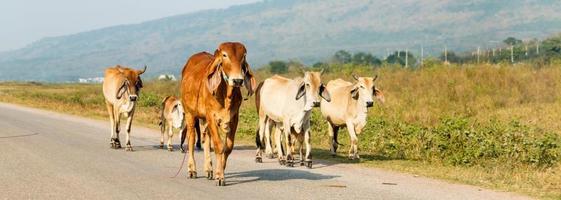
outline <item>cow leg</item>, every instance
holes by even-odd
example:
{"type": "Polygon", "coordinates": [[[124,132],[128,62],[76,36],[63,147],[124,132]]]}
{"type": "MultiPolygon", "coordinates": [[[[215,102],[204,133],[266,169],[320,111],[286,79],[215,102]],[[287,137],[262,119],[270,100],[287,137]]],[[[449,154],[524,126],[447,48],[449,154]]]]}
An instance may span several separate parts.
{"type": "Polygon", "coordinates": [[[306,147],[306,155],[304,161],[305,165],[309,168],[312,168],[312,164],[311,149],[312,151],[311,142],[311,134],[309,128],[307,128],[304,132],[304,140],[306,147]]]}
{"type": "Polygon", "coordinates": [[[258,129],[256,132],[256,146],[257,146],[255,162],[260,163],[262,162],[263,146],[265,141],[264,138],[264,132],[266,124],[265,123],[265,117],[260,116],[259,118],[258,125],[258,129]]]}
{"type": "Polygon", "coordinates": [[[214,177],[214,173],[212,167],[212,160],[210,152],[211,148],[211,142],[209,133],[207,127],[206,123],[202,122],[199,120],[200,133],[203,147],[204,155],[204,169],[206,173],[206,176],[208,180],[212,180],[214,177]]]}
{"type": "Polygon", "coordinates": [[[186,153],[186,151],[184,145],[185,140],[187,133],[187,127],[185,124],[181,131],[180,144],[180,149],[182,153],[186,153]]]}
{"type": "Polygon", "coordinates": [[[356,158],[357,152],[357,145],[358,140],[356,135],[355,128],[354,124],[351,122],[347,122],[346,125],[347,125],[347,129],[349,133],[351,142],[349,152],[348,158],[352,160],[356,158]]]}
{"type": "Polygon", "coordinates": [[[265,133],[265,152],[266,156],[270,159],[273,159],[274,157],[272,149],[271,140],[271,127],[273,127],[275,123],[267,118],[264,123],[265,123],[264,129],[265,133]]]}
{"type": "Polygon", "coordinates": [[[189,153],[188,160],[188,177],[192,179],[197,178],[196,167],[196,162],[194,157],[195,133],[195,127],[196,121],[195,123],[196,118],[187,113],[185,113],[185,117],[186,127],[185,127],[187,135],[188,143],[188,155],[189,153]]]}
{"type": "Polygon", "coordinates": [[[336,155],[336,152],[338,148],[338,144],[339,145],[337,140],[339,127],[335,125],[328,121],[328,131],[330,138],[331,142],[331,146],[330,150],[333,157],[337,156],[336,155]]]}
{"type": "Polygon", "coordinates": [[[286,150],[286,162],[289,167],[293,166],[293,161],[292,152],[293,152],[291,143],[292,143],[291,139],[289,135],[291,134],[291,127],[288,120],[283,122],[284,130],[284,135],[286,150]]]}
{"type": "MultiPolygon", "coordinates": [[[[168,126],[168,136],[167,147],[168,151],[173,151],[172,139],[173,137],[173,127],[172,122],[169,122],[167,126],[168,126]]],[[[162,138],[163,140],[163,137],[162,138]]]]}
{"type": "Polygon", "coordinates": [[[275,125],[274,134],[276,147],[278,156],[278,160],[280,165],[285,165],[286,163],[285,155],[285,151],[283,151],[283,147],[281,143],[282,131],[281,133],[280,126],[281,125],[280,123],[276,123],[275,125]]]}
{"type": "Polygon", "coordinates": [[[218,131],[218,127],[217,123],[212,115],[208,115],[210,116],[207,116],[207,123],[210,135],[210,139],[212,140],[214,146],[214,150],[217,163],[215,173],[215,179],[220,187],[224,182],[224,174],[223,170],[224,162],[224,153],[223,144],[218,131]]]}
{"type": "Polygon", "coordinates": [[[298,151],[300,158],[300,162],[301,166],[304,166],[305,164],[305,155],[303,151],[304,149],[304,143],[303,145],[304,139],[304,135],[302,134],[298,134],[297,137],[297,141],[299,145],[298,150],[298,151]]]}
{"type": "Polygon", "coordinates": [[[120,119],[121,113],[120,115],[119,111],[115,110],[114,113],[114,117],[115,117],[114,121],[115,127],[115,139],[114,141],[115,145],[115,149],[120,149],[122,147],[120,141],[119,137],[120,135],[120,119]]]}
{"type": "Polygon", "coordinates": [[[201,122],[201,120],[198,121],[198,126],[195,127],[197,127],[196,132],[197,139],[196,142],[196,146],[197,150],[201,150],[201,131],[205,131],[201,129],[206,129],[206,125],[203,125],[201,122]]]}
{"type": "Polygon", "coordinates": [[[113,105],[106,101],[106,108],[107,108],[110,120],[111,133],[110,140],[110,146],[111,148],[115,148],[116,129],[115,126],[115,119],[113,109],[113,105]]]}
{"type": "Polygon", "coordinates": [[[166,131],[167,121],[163,120],[162,121],[160,125],[161,127],[160,126],[161,133],[160,144],[160,148],[163,149],[164,145],[164,136],[166,131]]]}
{"type": "Polygon", "coordinates": [[[134,113],[134,109],[129,115],[127,121],[126,128],[127,126],[126,145],[126,151],[133,151],[133,149],[130,140],[130,135],[132,124],[134,113]]]}
{"type": "Polygon", "coordinates": [[[224,173],[227,165],[227,161],[229,157],[229,156],[233,150],[235,139],[236,132],[238,124],[238,120],[239,116],[240,115],[236,114],[231,119],[229,124],[230,130],[226,135],[226,139],[223,157],[222,169],[223,173],[222,181],[219,179],[217,184],[220,186],[225,186],[225,180],[224,173]]]}

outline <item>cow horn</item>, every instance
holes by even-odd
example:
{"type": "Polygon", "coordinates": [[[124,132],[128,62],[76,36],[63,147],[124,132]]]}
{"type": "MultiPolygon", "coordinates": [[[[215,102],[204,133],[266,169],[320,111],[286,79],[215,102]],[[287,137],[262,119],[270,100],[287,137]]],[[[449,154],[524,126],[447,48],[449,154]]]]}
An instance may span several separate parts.
{"type": "Polygon", "coordinates": [[[372,80],[375,81],[378,79],[378,75],[375,75],[374,79],[372,80]]]}
{"type": "Polygon", "coordinates": [[[354,74],[352,74],[352,77],[356,80],[358,81],[358,77],[354,74]]]}
{"type": "Polygon", "coordinates": [[[145,65],[143,70],[139,72],[139,75],[144,73],[146,71],[147,67],[147,65],[145,65]]]}

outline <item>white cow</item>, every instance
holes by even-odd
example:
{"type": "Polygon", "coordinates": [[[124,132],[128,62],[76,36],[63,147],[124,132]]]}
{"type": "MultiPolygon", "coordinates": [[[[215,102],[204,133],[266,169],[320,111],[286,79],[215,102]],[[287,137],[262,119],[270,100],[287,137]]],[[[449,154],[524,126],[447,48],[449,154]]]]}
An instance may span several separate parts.
{"type": "Polygon", "coordinates": [[[270,142],[270,128],[275,127],[278,132],[282,131],[283,134],[277,134],[275,140],[279,162],[291,166],[294,164],[290,134],[298,139],[301,149],[305,141],[306,149],[306,156],[301,155],[301,162],[311,169],[312,164],[311,160],[310,125],[311,112],[313,107],[318,107],[320,103],[320,96],[326,101],[330,101],[330,96],[321,81],[321,72],[305,72],[303,78],[294,79],[290,79],[276,75],[267,79],[257,87],[256,102],[259,115],[259,129],[256,140],[258,148],[257,150],[256,161],[261,163],[264,142],[266,145],[266,152],[272,154],[270,142]],[[281,135],[284,135],[286,155],[282,148],[281,139],[281,135]]]}
{"type": "Polygon", "coordinates": [[[379,101],[384,102],[384,97],[382,92],[374,86],[374,81],[378,78],[366,77],[357,77],[353,75],[353,78],[357,81],[355,84],[339,79],[328,82],[327,89],[331,93],[332,97],[331,101],[322,101],[321,106],[321,110],[323,117],[328,121],[329,134],[331,138],[331,154],[335,156],[338,145],[337,138],[338,131],[340,127],[347,127],[350,137],[351,143],[349,151],[349,159],[359,158],[358,149],[358,141],[357,134],[361,133],[366,124],[366,122],[368,107],[372,107],[374,102],[372,97],[375,96],[379,101]]]}

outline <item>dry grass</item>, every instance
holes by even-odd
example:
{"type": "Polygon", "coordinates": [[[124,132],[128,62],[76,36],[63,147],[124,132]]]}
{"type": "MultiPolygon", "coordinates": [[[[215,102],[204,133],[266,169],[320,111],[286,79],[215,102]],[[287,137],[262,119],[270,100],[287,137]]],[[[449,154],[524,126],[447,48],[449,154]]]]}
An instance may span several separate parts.
{"type": "MultiPolygon", "coordinates": [[[[433,66],[418,70],[401,69],[388,67],[375,69],[347,65],[335,67],[332,72],[324,75],[324,82],[340,77],[349,80],[352,73],[367,75],[380,74],[377,86],[383,90],[386,97],[386,104],[373,107],[369,113],[369,124],[363,134],[359,136],[361,153],[365,156],[358,163],[371,166],[416,174],[507,191],[513,191],[547,199],[561,199],[561,168],[557,163],[561,158],[557,157],[560,147],[540,147],[545,141],[559,146],[559,137],[543,138],[548,134],[558,134],[561,129],[561,89],[561,68],[554,66],[539,69],[524,65],[510,66],[485,65],[473,66],[433,66]],[[441,154],[432,147],[428,147],[424,136],[436,136],[461,122],[467,123],[459,128],[460,133],[469,131],[484,140],[492,140],[488,144],[496,145],[504,138],[492,134],[522,134],[523,141],[511,138],[503,142],[514,142],[509,148],[520,148],[508,154],[500,153],[510,149],[500,145],[496,148],[497,155],[487,156],[486,151],[471,158],[471,146],[449,147],[454,150],[467,151],[460,155],[458,162],[455,154],[441,154]],[[552,165],[543,165],[531,159],[551,161],[552,165]],[[554,157],[538,157],[546,153],[554,157]],[[531,146],[517,146],[525,143],[531,146]],[[445,119],[453,119],[445,124],[445,119]],[[505,158],[513,161],[505,163],[505,158]],[[468,158],[467,162],[460,160],[468,158]]],[[[106,113],[100,85],[4,83],[0,85],[0,101],[9,102],[101,119],[106,119],[106,113]]],[[[158,106],[164,96],[177,94],[177,82],[146,81],[135,121],[150,127],[156,127],[158,106]]],[[[332,159],[326,150],[328,145],[325,123],[316,110],[314,117],[313,141],[318,149],[314,151],[315,158],[330,159],[339,162],[350,162],[344,156],[347,146],[340,148],[340,156],[332,159]]],[[[237,136],[239,142],[252,143],[257,120],[253,99],[242,104],[240,125],[237,136]]],[[[348,144],[347,130],[341,130],[340,141],[348,144]]],[[[256,72],[259,78],[271,76],[265,70],[256,72]]],[[[473,151],[483,151],[475,145],[473,151]]]]}

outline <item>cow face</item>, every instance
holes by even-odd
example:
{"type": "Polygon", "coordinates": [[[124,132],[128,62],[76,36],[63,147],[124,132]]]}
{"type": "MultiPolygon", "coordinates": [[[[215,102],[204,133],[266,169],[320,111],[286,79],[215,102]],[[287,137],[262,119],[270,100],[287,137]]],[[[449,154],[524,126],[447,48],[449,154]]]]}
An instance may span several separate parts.
{"type": "Polygon", "coordinates": [[[232,87],[238,87],[245,86],[248,91],[249,95],[253,94],[256,84],[254,77],[246,58],[246,49],[243,44],[235,42],[229,42],[221,44],[214,54],[215,59],[208,74],[209,84],[209,89],[214,92],[222,80],[225,80],[228,85],[232,87]]]}
{"type": "Polygon", "coordinates": [[[117,95],[117,99],[122,99],[122,97],[125,97],[125,99],[135,103],[138,99],[138,95],[140,92],[140,90],[143,86],[142,79],[141,81],[140,75],[144,73],[146,71],[147,67],[146,65],[143,70],[133,70],[126,68],[118,68],[119,71],[124,74],[125,78],[122,83],[118,91],[117,95]]]}
{"type": "Polygon", "coordinates": [[[377,76],[373,78],[371,77],[356,77],[354,74],[353,77],[357,82],[351,92],[351,96],[355,99],[360,100],[358,101],[362,103],[367,107],[372,107],[374,102],[372,97],[374,96],[379,100],[384,103],[384,98],[382,92],[378,89],[375,87],[374,82],[377,78],[377,76]]]}
{"type": "Polygon", "coordinates": [[[296,100],[300,99],[301,97],[305,96],[305,110],[310,110],[314,107],[319,107],[321,100],[320,98],[324,98],[327,102],[331,101],[330,95],[321,81],[321,72],[305,72],[304,75],[303,81],[301,84],[297,93],[296,100]]]}

